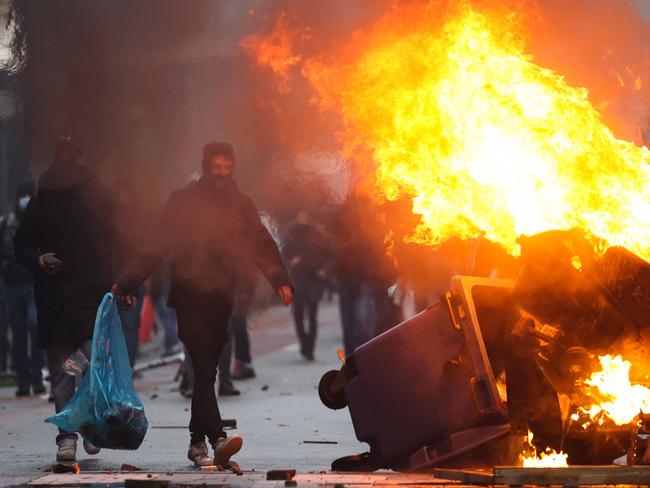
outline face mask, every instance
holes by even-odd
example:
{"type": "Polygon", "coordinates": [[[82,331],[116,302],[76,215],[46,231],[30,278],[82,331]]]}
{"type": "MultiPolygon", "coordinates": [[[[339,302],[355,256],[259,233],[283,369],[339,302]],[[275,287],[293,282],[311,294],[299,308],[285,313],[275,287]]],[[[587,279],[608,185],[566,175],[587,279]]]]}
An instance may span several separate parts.
{"type": "Polygon", "coordinates": [[[26,208],[29,202],[31,197],[29,196],[24,196],[18,199],[18,208],[22,211],[24,211],[26,208]]]}
{"type": "Polygon", "coordinates": [[[218,185],[224,185],[231,181],[233,178],[232,173],[231,173],[227,175],[211,175],[211,178],[214,183],[218,185]]]}

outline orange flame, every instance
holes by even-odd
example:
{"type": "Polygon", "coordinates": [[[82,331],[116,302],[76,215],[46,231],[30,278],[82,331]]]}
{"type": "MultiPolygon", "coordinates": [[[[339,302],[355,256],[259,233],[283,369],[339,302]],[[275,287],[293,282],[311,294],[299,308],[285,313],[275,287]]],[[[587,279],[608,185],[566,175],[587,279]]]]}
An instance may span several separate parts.
{"type": "Polygon", "coordinates": [[[527,441],[524,445],[524,451],[520,456],[520,461],[523,467],[529,468],[536,467],[567,467],[568,454],[561,452],[559,453],[552,449],[548,448],[542,453],[537,454],[533,445],[533,434],[530,430],[527,437],[527,441]]]}
{"type": "Polygon", "coordinates": [[[650,414],[650,389],[644,386],[630,383],[630,371],[631,363],[620,356],[605,355],[598,358],[602,369],[593,373],[585,383],[590,387],[590,394],[598,403],[579,411],[588,415],[597,424],[602,425],[605,417],[609,418],[617,425],[625,425],[634,421],[641,412],[650,414]]]}
{"type": "Polygon", "coordinates": [[[359,34],[333,59],[309,59],[302,69],[319,93],[321,107],[341,112],[344,126],[342,137],[345,155],[363,165],[370,159],[374,163],[376,188],[387,199],[411,198],[413,212],[421,217],[409,240],[435,245],[451,237],[470,238],[482,235],[515,254],[519,252],[517,236],[552,230],[581,229],[611,245],[621,245],[649,260],[650,248],[650,150],[616,138],[589,101],[587,89],[569,86],[560,74],[536,65],[525,51],[525,27],[519,15],[478,11],[467,2],[432,2],[394,9],[373,31],[359,34]]]}
{"type": "Polygon", "coordinates": [[[294,46],[297,41],[307,38],[306,30],[293,27],[287,14],[283,12],[276,20],[271,31],[268,35],[253,34],[241,40],[240,45],[249,55],[255,59],[257,65],[262,68],[269,68],[275,75],[278,90],[282,93],[289,92],[289,70],[300,63],[302,57],[294,52],[294,46]]]}

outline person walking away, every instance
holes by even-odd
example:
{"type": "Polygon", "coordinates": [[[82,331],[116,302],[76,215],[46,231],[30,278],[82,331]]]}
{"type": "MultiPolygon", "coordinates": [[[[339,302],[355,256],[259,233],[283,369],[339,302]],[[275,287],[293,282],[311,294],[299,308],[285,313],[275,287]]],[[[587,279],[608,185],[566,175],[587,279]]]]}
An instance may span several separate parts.
{"type": "Polygon", "coordinates": [[[379,310],[378,303],[375,299],[377,293],[387,294],[385,287],[391,282],[385,278],[392,274],[390,261],[387,256],[381,222],[377,216],[377,209],[369,197],[361,189],[357,189],[346,198],[332,224],[330,234],[335,236],[334,245],[335,250],[334,273],[336,279],[343,336],[344,355],[350,356],[357,347],[372,339],[376,332],[379,310]]]}
{"type": "Polygon", "coordinates": [[[242,440],[238,435],[228,438],[223,429],[214,388],[219,357],[228,339],[228,325],[233,305],[237,264],[244,261],[253,261],[262,271],[286,306],[291,303],[293,291],[277,247],[271,236],[260,220],[259,214],[252,201],[240,191],[233,177],[235,154],[229,143],[211,143],[204,146],[202,159],[203,175],[199,180],[173,193],[166,204],[152,237],[111,289],[119,300],[125,300],[158,266],[167,257],[171,258],[172,274],[169,304],[177,313],[179,337],[187,349],[194,369],[194,382],[191,409],[189,458],[197,466],[213,464],[226,465],[232,455],[241,450],[242,440]],[[214,457],[210,459],[205,441],[206,436],[214,451],[214,457]]]}
{"type": "Polygon", "coordinates": [[[310,223],[306,212],[300,212],[296,221],[288,225],[283,245],[283,256],[289,268],[291,279],[298,289],[293,304],[293,313],[296,330],[300,344],[300,351],[303,357],[309,360],[314,360],[314,352],[317,333],[317,321],[318,307],[326,282],[326,269],[329,259],[329,254],[325,241],[325,237],[310,223]],[[305,311],[308,317],[308,328],[305,330],[305,311]]]}
{"type": "Polygon", "coordinates": [[[15,260],[13,240],[26,208],[35,191],[35,184],[30,182],[19,184],[14,209],[6,215],[0,226],[0,233],[2,237],[2,270],[7,300],[7,308],[12,334],[12,355],[17,376],[18,387],[16,391],[16,396],[30,396],[30,387],[34,395],[42,394],[46,391],[42,377],[42,369],[44,365],[44,359],[43,352],[37,348],[37,337],[36,310],[34,300],[34,278],[30,271],[15,260]]]}
{"type": "MultiPolygon", "coordinates": [[[[46,349],[56,413],[60,412],[72,397],[75,390],[75,378],[64,371],[64,362],[74,352],[80,349],[89,357],[96,311],[112,280],[115,242],[113,195],[102,184],[93,169],[88,166],[80,148],[68,139],[57,144],[52,164],[39,178],[39,189],[28,205],[18,227],[14,240],[14,248],[17,261],[31,271],[35,276],[34,294],[37,312],[38,346],[46,349]]],[[[76,460],[77,434],[60,430],[57,439],[57,462],[69,462],[76,460]]],[[[96,454],[100,449],[84,441],[84,447],[89,454],[96,454]]]]}
{"type": "Polygon", "coordinates": [[[219,363],[219,396],[240,396],[240,391],[236,389],[232,381],[233,379],[245,379],[254,377],[255,373],[251,365],[252,361],[250,354],[250,345],[247,328],[247,321],[246,317],[252,300],[255,286],[256,270],[248,264],[242,263],[237,274],[232,313],[230,318],[228,331],[229,341],[222,352],[219,363]],[[240,356],[236,361],[238,377],[235,378],[231,367],[233,351],[240,356]]]}

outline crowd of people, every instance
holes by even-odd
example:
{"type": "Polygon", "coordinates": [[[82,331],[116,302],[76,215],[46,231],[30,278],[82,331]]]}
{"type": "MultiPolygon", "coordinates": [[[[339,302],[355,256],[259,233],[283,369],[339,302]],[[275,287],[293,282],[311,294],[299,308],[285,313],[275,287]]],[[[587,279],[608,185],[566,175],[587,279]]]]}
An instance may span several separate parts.
{"type": "MultiPolygon", "coordinates": [[[[188,457],[197,465],[223,464],[243,446],[239,436],[228,437],[222,427],[215,390],[218,375],[218,396],[240,395],[233,381],[256,377],[247,326],[261,272],[284,305],[291,305],[301,355],[308,361],[315,360],[319,306],[324,294],[337,292],[345,354],[401,321],[401,311],[387,291],[397,279],[394,263],[387,256],[384,241],[368,211],[369,201],[355,193],[325,222],[306,212],[299,212],[282,226],[275,240],[261,220],[253,201],[240,191],[234,179],[235,152],[229,143],[208,143],[203,149],[201,178],[174,192],[150,226],[137,210],[132,187],[124,181],[112,189],[105,185],[77,145],[66,139],[57,145],[51,165],[40,176],[37,183],[20,184],[13,209],[0,219],[3,283],[0,306],[0,370],[15,370],[18,396],[45,394],[44,370],[50,383],[50,397],[58,413],[75,393],[75,379],[63,370],[66,359],[79,351],[89,357],[95,314],[103,295],[110,290],[120,304],[120,315],[131,366],[135,365],[147,305],[164,331],[164,355],[173,356],[185,351],[179,391],[192,400],[188,457]]],[[[57,437],[57,459],[62,462],[76,459],[77,433],[60,431],[57,437]]],[[[100,450],[84,441],[86,452],[95,453],[100,450]]]]}

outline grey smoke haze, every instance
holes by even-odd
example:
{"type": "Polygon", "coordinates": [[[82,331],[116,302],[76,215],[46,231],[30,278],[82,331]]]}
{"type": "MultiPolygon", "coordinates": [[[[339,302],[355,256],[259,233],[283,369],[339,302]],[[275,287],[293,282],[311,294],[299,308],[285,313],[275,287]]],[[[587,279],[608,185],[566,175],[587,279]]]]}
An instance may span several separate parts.
{"type": "MultiPolygon", "coordinates": [[[[49,162],[53,145],[60,135],[71,135],[86,150],[88,159],[96,164],[109,181],[134,179],[139,193],[154,206],[172,189],[184,183],[192,172],[198,168],[202,144],[212,140],[228,140],[234,144],[238,158],[237,175],[245,190],[250,190],[263,205],[274,207],[280,190],[269,182],[288,175],[293,157],[285,127],[277,124],[277,113],[265,106],[267,78],[257,73],[239,47],[240,40],[270,22],[281,7],[291,9],[307,22],[326,27],[319,33],[336,32],[342,35],[359,25],[359,18],[378,10],[366,7],[372,2],[339,0],[322,4],[307,2],[177,0],[118,0],[41,2],[37,0],[15,0],[14,7],[20,18],[20,33],[26,48],[26,64],[19,75],[24,103],[25,122],[35,173],[49,162]]],[[[297,118],[312,119],[318,115],[304,103],[297,118]]],[[[290,198],[300,199],[300,189],[293,187],[289,193],[290,198]]]]}
{"type": "MultiPolygon", "coordinates": [[[[109,180],[133,179],[142,197],[155,206],[170,190],[184,183],[199,164],[201,146],[209,140],[229,140],[234,144],[238,157],[237,177],[261,205],[277,213],[306,200],[313,203],[346,181],[332,169],[337,147],[335,136],[339,121],[335,114],[318,113],[308,102],[313,93],[295,68],[290,93],[279,94],[270,73],[258,70],[238,45],[242,38],[255,32],[267,32],[280,12],[285,12],[299,24],[309,28],[310,39],[303,47],[305,57],[326,51],[376,19],[396,2],[375,0],[292,1],[266,0],[138,0],[61,0],[54,2],[15,0],[13,4],[22,21],[20,30],[27,45],[27,63],[20,76],[28,141],[36,172],[49,162],[54,141],[63,134],[75,137],[109,180]],[[329,177],[326,187],[310,178],[322,169],[329,177]]],[[[595,103],[620,136],[639,141],[638,121],[646,108],[650,83],[647,40],[650,30],[646,16],[650,15],[650,2],[638,0],[545,0],[537,2],[542,18],[534,25],[530,49],[539,63],[565,74],[570,83],[589,87],[595,103]],[[644,81],[642,90],[633,90],[627,67],[644,81]],[[628,84],[621,88],[619,74],[628,84]]]]}

